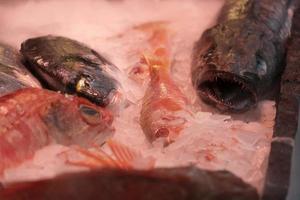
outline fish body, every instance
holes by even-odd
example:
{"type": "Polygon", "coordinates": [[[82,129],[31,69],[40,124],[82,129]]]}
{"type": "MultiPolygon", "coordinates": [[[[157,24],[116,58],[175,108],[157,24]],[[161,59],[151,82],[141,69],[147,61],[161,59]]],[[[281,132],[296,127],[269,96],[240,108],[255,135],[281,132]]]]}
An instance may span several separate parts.
{"type": "Polygon", "coordinates": [[[110,132],[108,130],[112,122],[112,116],[110,112],[103,108],[97,106],[82,98],[70,96],[65,96],[56,92],[34,88],[26,88],[4,96],[0,97],[0,156],[1,160],[0,165],[0,175],[6,168],[14,166],[28,158],[37,150],[53,142],[65,145],[70,145],[75,144],[83,146],[87,146],[94,142],[103,142],[110,132]]]}
{"type": "Polygon", "coordinates": [[[178,87],[171,78],[169,70],[170,64],[167,48],[157,48],[153,55],[146,55],[145,58],[146,62],[149,67],[150,75],[150,82],[143,98],[142,109],[140,115],[140,124],[145,134],[151,142],[159,138],[165,138],[164,144],[168,144],[173,142],[183,129],[186,121],[182,114],[187,112],[188,101],[178,87]]]}
{"type": "Polygon", "coordinates": [[[119,94],[120,87],[118,81],[113,77],[113,73],[118,71],[119,69],[98,53],[85,45],[74,40],[63,37],[49,35],[40,37],[29,39],[22,43],[21,47],[21,51],[29,68],[33,72],[42,80],[45,85],[51,89],[58,90],[66,93],[77,94],[84,97],[97,104],[103,106],[107,106],[115,101],[119,94]]]}
{"type": "Polygon", "coordinates": [[[117,200],[148,200],[152,199],[163,200],[220,200],[232,200],[236,199],[243,200],[258,200],[259,198],[256,189],[245,183],[239,178],[232,174],[226,171],[212,171],[202,170],[195,167],[186,167],[182,168],[167,168],[147,170],[122,170],[113,168],[97,170],[86,172],[67,174],[56,177],[52,179],[32,182],[27,182],[9,186],[5,188],[0,189],[0,198],[8,200],[31,200],[46,199],[50,200],[63,199],[84,200],[82,199],[97,200],[108,200],[112,199],[117,200]]]}
{"type": "Polygon", "coordinates": [[[272,89],[284,66],[284,62],[286,42],[289,35],[294,6],[292,0],[227,0],[218,19],[218,24],[204,32],[201,37],[196,43],[194,48],[191,75],[193,84],[200,97],[206,102],[213,105],[222,111],[239,112],[245,111],[251,108],[272,89]]]}
{"type": "Polygon", "coordinates": [[[9,46],[5,44],[0,43],[0,96],[2,96],[15,91],[22,88],[33,87],[37,87],[37,88],[41,87],[40,84],[21,63],[21,57],[19,53],[14,48],[9,46]]]}

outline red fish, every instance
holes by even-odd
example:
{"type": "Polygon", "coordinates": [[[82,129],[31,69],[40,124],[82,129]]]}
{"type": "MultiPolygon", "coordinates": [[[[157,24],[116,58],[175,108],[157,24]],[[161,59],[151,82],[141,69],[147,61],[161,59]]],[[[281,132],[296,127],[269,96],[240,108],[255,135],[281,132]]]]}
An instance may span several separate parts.
{"type": "Polygon", "coordinates": [[[143,99],[140,121],[141,126],[144,132],[151,142],[158,138],[165,138],[164,144],[166,145],[173,142],[183,129],[187,121],[182,114],[185,113],[190,114],[187,109],[188,101],[187,99],[180,90],[171,78],[169,73],[170,67],[169,54],[166,48],[162,47],[156,49],[153,55],[145,55],[145,59],[149,68],[150,74],[150,82],[143,99]]]}
{"type": "Polygon", "coordinates": [[[15,166],[19,163],[32,156],[35,151],[51,143],[57,143],[65,145],[77,144],[78,145],[87,146],[96,141],[101,143],[110,134],[112,129],[110,127],[113,119],[111,113],[107,110],[97,106],[82,98],[71,96],[65,96],[59,93],[35,88],[22,89],[14,93],[9,94],[0,98],[0,174],[7,168],[15,166]]]}

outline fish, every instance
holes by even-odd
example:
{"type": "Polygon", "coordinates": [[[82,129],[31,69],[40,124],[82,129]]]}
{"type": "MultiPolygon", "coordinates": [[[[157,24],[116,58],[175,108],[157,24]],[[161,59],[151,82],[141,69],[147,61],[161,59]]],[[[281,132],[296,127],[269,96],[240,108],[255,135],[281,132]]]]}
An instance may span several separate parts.
{"type": "MultiPolygon", "coordinates": [[[[148,87],[143,98],[142,108],[140,115],[140,123],[143,131],[151,142],[159,138],[164,138],[166,146],[175,140],[175,139],[183,129],[187,121],[182,115],[182,112],[185,112],[188,104],[188,100],[180,90],[171,78],[169,72],[169,65],[168,61],[160,60],[160,57],[156,58],[147,56],[149,57],[145,57],[149,66],[151,79],[148,87]]],[[[158,56],[158,51],[154,54],[158,56]]]]}
{"type": "Polygon", "coordinates": [[[41,88],[41,86],[37,79],[31,75],[31,74],[25,67],[21,62],[21,56],[17,50],[10,46],[6,44],[2,43],[0,43],[0,96],[4,96],[5,95],[13,92],[19,89],[24,88],[30,87],[41,88]]]}
{"type": "Polygon", "coordinates": [[[104,108],[95,105],[85,99],[79,97],[68,95],[68,96],[55,92],[43,89],[35,88],[25,88],[1,97],[0,98],[0,156],[1,160],[0,165],[0,175],[6,169],[16,166],[23,161],[31,157],[35,151],[49,144],[54,143],[65,145],[78,145],[85,147],[89,146],[95,143],[103,143],[113,132],[113,127],[111,127],[113,117],[110,111],[104,108]]]}
{"type": "Polygon", "coordinates": [[[284,68],[284,62],[286,51],[286,42],[289,37],[294,8],[294,1],[290,0],[228,0],[223,7],[217,20],[217,24],[211,28],[206,30],[195,44],[192,55],[191,74],[192,83],[197,92],[198,96],[205,102],[215,107],[223,112],[244,112],[256,106],[258,101],[264,99],[269,92],[273,89],[284,68]]]}
{"type": "Polygon", "coordinates": [[[84,172],[64,174],[50,179],[19,183],[10,185],[4,185],[2,189],[0,187],[0,198],[7,200],[34,200],[45,199],[49,200],[64,199],[83,200],[81,199],[98,200],[108,200],[112,199],[117,200],[146,200],[150,199],[165,200],[220,200],[230,200],[234,199],[245,200],[258,200],[259,197],[256,189],[228,171],[215,171],[203,170],[193,166],[188,167],[166,168],[157,168],[149,170],[125,170],[114,168],[106,168],[84,172]]]}
{"type": "Polygon", "coordinates": [[[120,83],[114,78],[114,73],[119,73],[119,69],[112,63],[97,52],[84,44],[68,38],[60,36],[47,35],[39,37],[28,39],[21,44],[21,52],[24,58],[24,61],[32,73],[34,73],[44,84],[48,89],[57,90],[70,94],[76,94],[85,98],[100,106],[104,106],[118,104],[122,95],[120,83]]]}
{"type": "Polygon", "coordinates": [[[184,128],[187,122],[186,116],[191,116],[188,107],[189,101],[184,95],[175,83],[170,76],[170,63],[168,49],[162,46],[156,49],[153,54],[145,54],[144,59],[149,67],[150,75],[150,81],[148,87],[142,100],[142,108],[140,114],[140,125],[147,138],[152,142],[158,139],[162,139],[164,146],[166,146],[175,141],[176,138],[184,128]]]}

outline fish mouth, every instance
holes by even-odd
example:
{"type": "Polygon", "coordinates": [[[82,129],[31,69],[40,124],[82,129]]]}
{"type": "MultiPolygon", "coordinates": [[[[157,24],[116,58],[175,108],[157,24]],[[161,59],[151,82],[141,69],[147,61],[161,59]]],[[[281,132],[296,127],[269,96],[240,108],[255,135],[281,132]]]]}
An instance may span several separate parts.
{"type": "Polygon", "coordinates": [[[202,75],[202,79],[198,83],[197,87],[199,96],[206,102],[214,105],[220,110],[224,111],[241,112],[245,111],[249,109],[257,103],[257,94],[256,89],[253,83],[248,79],[235,74],[223,71],[211,70],[206,72],[202,75]]]}

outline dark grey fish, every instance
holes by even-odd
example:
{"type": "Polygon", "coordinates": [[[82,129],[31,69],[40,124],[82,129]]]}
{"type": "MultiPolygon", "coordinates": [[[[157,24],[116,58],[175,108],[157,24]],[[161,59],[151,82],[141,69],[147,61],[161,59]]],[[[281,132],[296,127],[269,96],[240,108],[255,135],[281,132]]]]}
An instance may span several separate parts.
{"type": "Polygon", "coordinates": [[[75,93],[88,99],[93,102],[102,106],[106,106],[116,100],[119,93],[119,84],[113,77],[113,73],[118,71],[118,68],[111,63],[95,51],[85,45],[74,40],[63,37],[49,35],[40,37],[29,39],[22,43],[21,50],[27,64],[32,72],[35,73],[38,78],[42,80],[49,89],[59,90],[66,93],[74,94],[75,93]]]}
{"type": "Polygon", "coordinates": [[[39,83],[22,64],[20,55],[17,50],[5,44],[0,43],[0,96],[2,96],[15,91],[22,88],[33,87],[41,87],[39,83]]]}
{"type": "Polygon", "coordinates": [[[1,190],[1,183],[0,186],[0,198],[8,200],[38,200],[42,199],[53,200],[61,199],[84,200],[86,199],[93,200],[183,200],[258,200],[259,198],[256,189],[245,183],[239,178],[232,174],[226,171],[213,171],[201,170],[194,167],[188,167],[184,168],[166,168],[143,171],[130,170],[126,171],[114,169],[104,169],[96,171],[69,174],[60,176],[52,179],[26,183],[9,186],[1,190]]]}
{"type": "Polygon", "coordinates": [[[266,93],[271,90],[284,68],[284,63],[286,42],[289,35],[294,6],[292,0],[228,0],[225,4],[219,16],[217,25],[205,31],[199,41],[196,42],[193,53],[192,72],[192,82],[197,91],[198,95],[206,102],[213,105],[219,109],[225,111],[234,111],[238,112],[245,111],[256,105],[257,101],[263,98],[266,93]]]}

